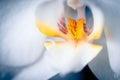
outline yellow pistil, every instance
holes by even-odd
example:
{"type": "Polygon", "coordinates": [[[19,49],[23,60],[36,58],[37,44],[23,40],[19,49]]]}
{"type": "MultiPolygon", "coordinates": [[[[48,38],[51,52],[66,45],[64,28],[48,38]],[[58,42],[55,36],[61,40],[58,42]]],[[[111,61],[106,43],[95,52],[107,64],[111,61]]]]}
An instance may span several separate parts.
{"type": "Polygon", "coordinates": [[[68,18],[68,25],[67,26],[68,34],[72,39],[77,41],[82,39],[82,40],[86,38],[87,36],[87,34],[84,29],[84,23],[85,25],[84,20],[83,18],[78,20],[79,21],[76,21],[70,18],[68,18]]]}

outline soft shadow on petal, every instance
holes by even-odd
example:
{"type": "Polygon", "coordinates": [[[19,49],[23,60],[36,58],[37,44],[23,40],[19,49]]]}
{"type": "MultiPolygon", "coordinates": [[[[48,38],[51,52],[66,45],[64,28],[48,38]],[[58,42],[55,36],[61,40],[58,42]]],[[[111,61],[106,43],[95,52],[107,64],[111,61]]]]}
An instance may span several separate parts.
{"type": "Polygon", "coordinates": [[[0,16],[1,20],[0,33],[1,44],[0,44],[1,49],[0,54],[0,63],[1,65],[14,66],[14,67],[19,66],[24,66],[30,64],[31,64],[38,59],[41,55],[42,50],[44,47],[43,45],[45,38],[43,35],[38,32],[34,23],[34,13],[38,4],[42,2],[40,1],[19,1],[11,2],[13,1],[8,2],[6,1],[2,1],[0,6],[5,5],[7,6],[1,7],[2,8],[0,12],[1,12],[2,16],[0,16]]]}

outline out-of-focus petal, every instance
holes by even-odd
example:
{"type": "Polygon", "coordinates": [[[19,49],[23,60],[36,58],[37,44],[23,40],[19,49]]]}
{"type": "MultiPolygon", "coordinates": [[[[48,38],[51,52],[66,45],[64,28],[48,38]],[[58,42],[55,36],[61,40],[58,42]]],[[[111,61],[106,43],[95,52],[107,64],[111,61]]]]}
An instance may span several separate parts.
{"type": "Polygon", "coordinates": [[[78,9],[76,8],[83,6],[84,4],[83,0],[67,0],[67,5],[74,9],[78,9]],[[79,4],[78,5],[78,3],[79,3],[79,4]]]}
{"type": "Polygon", "coordinates": [[[69,72],[77,72],[83,69],[92,59],[96,57],[97,54],[101,51],[102,47],[103,46],[93,44],[85,43],[80,44],[79,46],[75,47],[75,45],[69,42],[47,42],[46,45],[47,50],[51,53],[48,54],[51,54],[54,60],[54,64],[55,66],[54,68],[58,70],[60,73],[61,74],[65,74],[69,72]],[[86,49],[87,47],[87,51],[86,49]]]}
{"type": "MultiPolygon", "coordinates": [[[[58,25],[59,24],[57,24],[62,15],[64,15],[64,7],[62,2],[59,2],[59,0],[51,1],[53,0],[49,1],[44,2],[46,3],[41,4],[37,7],[36,11],[35,20],[36,18],[38,24],[38,20],[41,25],[41,23],[51,27],[55,29],[56,31],[58,29],[59,31],[58,25]]],[[[45,29],[50,28],[48,27],[46,28],[46,26],[42,26],[40,27],[39,25],[39,28],[43,28],[42,29],[45,27],[45,29]]]]}
{"type": "Polygon", "coordinates": [[[101,0],[93,0],[93,2],[92,3],[101,9],[104,15],[104,25],[105,37],[103,34],[102,40],[101,38],[98,42],[102,43],[104,48],[103,49],[102,53],[95,58],[93,62],[92,63],[91,61],[92,65],[90,63],[90,67],[94,74],[101,80],[118,80],[120,79],[119,75],[120,77],[120,62],[119,64],[120,58],[119,59],[120,54],[119,43],[120,39],[119,35],[120,29],[119,24],[120,10],[119,12],[120,4],[119,6],[120,1],[118,0],[115,1],[111,0],[105,0],[107,1],[101,0]],[[97,65],[99,66],[96,66],[97,65]]]}
{"type": "Polygon", "coordinates": [[[78,52],[76,56],[76,60],[75,61],[79,60],[78,61],[77,63],[73,62],[76,64],[76,71],[80,71],[81,70],[92,60],[96,57],[101,50],[102,48],[102,46],[93,44],[85,43],[87,44],[80,44],[83,45],[78,47],[78,52]],[[86,49],[87,49],[87,50],[86,51],[86,49]]]}
{"type": "Polygon", "coordinates": [[[44,43],[45,37],[37,31],[36,26],[34,22],[34,17],[36,8],[39,3],[41,3],[41,1],[16,1],[14,2],[10,1],[11,2],[2,1],[1,3],[0,1],[0,6],[5,5],[7,6],[1,7],[0,11],[2,15],[0,15],[1,20],[0,29],[0,37],[1,41],[0,48],[0,65],[15,66],[13,67],[20,66],[26,66],[26,65],[34,63],[41,55],[43,53],[41,53],[44,47],[43,45],[44,43]]]}
{"type": "Polygon", "coordinates": [[[102,11],[96,6],[95,6],[91,4],[87,5],[89,6],[92,12],[93,16],[93,22],[94,20],[93,25],[92,33],[89,35],[90,40],[91,39],[99,39],[101,36],[103,30],[104,18],[102,11]]]}
{"type": "Polygon", "coordinates": [[[41,23],[40,21],[36,20],[36,25],[40,32],[47,36],[49,36],[60,37],[60,33],[61,34],[59,30],[54,28],[50,26],[45,23],[41,23]]]}
{"type": "Polygon", "coordinates": [[[53,63],[52,65],[53,61],[50,55],[49,56],[49,52],[46,51],[43,56],[38,62],[39,63],[37,63],[33,65],[28,67],[29,68],[24,68],[19,74],[15,76],[13,80],[47,80],[57,74],[58,74],[57,70],[54,70],[53,67],[53,63]]]}
{"type": "Polygon", "coordinates": [[[106,20],[105,29],[105,33],[107,42],[108,52],[109,54],[108,55],[110,63],[110,65],[113,71],[116,75],[116,79],[120,80],[118,79],[120,79],[120,56],[119,58],[120,54],[120,47],[119,49],[120,45],[120,35],[119,37],[120,29],[120,24],[119,26],[120,21],[119,23],[120,12],[119,7],[120,9],[119,0],[116,1],[110,4],[106,4],[109,5],[102,9],[105,11],[106,20]]]}

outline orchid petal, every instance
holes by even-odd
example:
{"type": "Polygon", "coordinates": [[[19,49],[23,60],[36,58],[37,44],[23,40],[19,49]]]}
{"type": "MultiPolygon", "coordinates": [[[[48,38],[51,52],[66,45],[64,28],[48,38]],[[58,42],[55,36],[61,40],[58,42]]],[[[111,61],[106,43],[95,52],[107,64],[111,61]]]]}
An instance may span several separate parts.
{"type": "Polygon", "coordinates": [[[41,4],[37,7],[36,16],[36,22],[35,22],[37,27],[41,33],[45,34],[47,36],[55,36],[53,37],[58,36],[56,37],[60,36],[59,33],[60,35],[59,31],[60,33],[58,26],[58,24],[57,24],[59,20],[60,19],[62,14],[63,14],[64,10],[63,4],[60,2],[56,0],[57,1],[48,1],[42,4],[41,4]],[[45,11],[42,11],[43,10],[45,11]]]}
{"type": "Polygon", "coordinates": [[[6,2],[2,1],[4,2],[0,3],[0,7],[3,6],[0,11],[3,16],[0,16],[1,20],[0,27],[0,36],[1,42],[0,47],[0,65],[13,66],[15,67],[26,66],[33,63],[40,57],[42,53],[41,53],[44,47],[43,45],[45,40],[45,36],[44,36],[38,32],[34,23],[34,12],[36,8],[37,5],[43,1],[35,1],[37,2],[31,1],[31,2],[29,1],[26,3],[23,1],[13,3],[15,2],[8,3],[10,2],[6,2]],[[6,10],[7,7],[9,7],[9,10],[6,10]],[[25,4],[20,4],[23,3],[25,4]],[[7,6],[4,6],[5,5],[7,6]],[[2,17],[4,18],[1,18],[2,17]]]}
{"type": "Polygon", "coordinates": [[[110,4],[105,4],[108,5],[108,8],[106,7],[107,10],[105,10],[106,21],[105,28],[105,33],[108,50],[108,54],[110,65],[114,73],[115,75],[116,73],[116,77],[115,78],[119,80],[120,78],[120,39],[119,35],[120,31],[119,19],[120,15],[119,12],[120,14],[119,8],[120,8],[119,4],[119,0],[115,1],[117,2],[113,2],[110,4]],[[109,7],[113,6],[112,7],[112,8],[109,7]],[[112,16],[112,20],[111,18],[112,16]]]}
{"type": "Polygon", "coordinates": [[[85,66],[86,65],[94,58],[95,58],[97,54],[101,51],[102,47],[102,46],[94,44],[84,43],[85,44],[80,44],[80,46],[76,47],[74,47],[74,44],[67,42],[46,42],[45,44],[47,49],[53,57],[55,63],[53,64],[58,68],[56,69],[60,70],[60,74],[65,74],[69,72],[74,72],[78,71],[77,72],[82,70],[85,66]],[[86,49],[87,47],[87,51],[86,49]]]}
{"type": "Polygon", "coordinates": [[[77,65],[76,68],[77,66],[76,70],[77,72],[81,70],[91,61],[96,57],[101,50],[102,48],[102,46],[100,45],[92,44],[87,43],[83,44],[80,44],[82,45],[78,47],[78,55],[75,57],[79,57],[78,59],[76,58],[78,60],[74,60],[79,62],[75,65],[77,65]],[[87,49],[87,50],[86,51],[86,49],[87,49]]]}
{"type": "Polygon", "coordinates": [[[100,55],[96,57],[92,63],[92,66],[90,63],[90,67],[93,73],[101,80],[119,80],[120,78],[120,62],[119,64],[120,58],[119,59],[120,54],[119,43],[120,39],[119,34],[118,36],[120,28],[119,27],[119,20],[120,14],[119,16],[120,11],[119,10],[120,6],[119,5],[120,1],[118,0],[114,1],[110,0],[112,1],[106,0],[107,1],[102,0],[100,1],[96,1],[92,2],[94,6],[95,5],[97,6],[95,7],[99,7],[104,15],[104,23],[105,21],[104,26],[105,36],[102,36],[102,40],[101,38],[98,42],[102,43],[104,48],[100,54],[100,55]],[[99,5],[96,5],[97,4],[99,3],[99,5]]]}
{"type": "Polygon", "coordinates": [[[60,34],[59,30],[49,26],[50,25],[48,25],[44,23],[40,23],[40,21],[36,20],[36,25],[39,30],[39,31],[47,36],[51,36],[58,37],[60,36],[60,34]]]}
{"type": "Polygon", "coordinates": [[[99,39],[101,36],[103,29],[103,25],[104,19],[103,14],[100,9],[95,6],[91,4],[92,5],[88,5],[90,8],[93,14],[94,24],[93,23],[93,28],[92,32],[89,36],[90,39],[99,39]]]}
{"type": "Polygon", "coordinates": [[[47,80],[57,74],[59,73],[55,70],[54,70],[52,66],[53,66],[52,62],[53,62],[47,51],[46,51],[42,57],[36,64],[32,65],[27,68],[25,68],[17,75],[12,79],[15,80],[47,80]]]}

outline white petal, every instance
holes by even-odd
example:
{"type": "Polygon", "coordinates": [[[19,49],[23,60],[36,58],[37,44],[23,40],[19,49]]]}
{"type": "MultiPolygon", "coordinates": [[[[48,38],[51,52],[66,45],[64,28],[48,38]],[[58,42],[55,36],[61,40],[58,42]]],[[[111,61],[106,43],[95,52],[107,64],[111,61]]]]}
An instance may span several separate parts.
{"type": "Polygon", "coordinates": [[[91,34],[89,36],[90,40],[91,38],[94,39],[99,39],[101,36],[103,29],[104,20],[103,11],[102,13],[101,9],[94,5],[90,3],[87,5],[90,7],[93,17],[93,22],[94,20],[93,25],[93,30],[91,34]]]}
{"type": "MultiPolygon", "coordinates": [[[[119,44],[120,39],[119,34],[120,30],[119,21],[120,13],[119,9],[120,7],[119,3],[120,1],[118,0],[115,1],[105,2],[104,1],[101,3],[105,3],[103,4],[107,6],[104,6],[104,7],[101,5],[102,10],[104,11],[105,23],[104,27],[105,31],[106,40],[107,40],[108,53],[109,53],[108,55],[110,63],[110,65],[114,73],[120,76],[120,61],[119,63],[120,59],[119,57],[120,55],[120,51],[119,47],[120,43],[119,44]]],[[[120,77],[117,78],[120,79],[120,77]]]]}
{"type": "Polygon", "coordinates": [[[56,0],[54,1],[49,1],[39,5],[36,10],[36,16],[35,14],[36,19],[37,19],[42,23],[44,23],[52,27],[57,28],[58,28],[58,25],[57,24],[62,15],[63,15],[64,11],[64,7],[62,3],[63,2],[58,1],[60,0],[56,0]]]}
{"type": "Polygon", "coordinates": [[[55,63],[54,63],[56,70],[57,70],[61,73],[59,74],[65,74],[71,72],[77,72],[82,70],[85,66],[86,65],[94,58],[96,57],[96,56],[102,48],[103,47],[95,45],[89,44],[85,44],[87,43],[80,44],[80,46],[75,48],[75,46],[68,42],[69,43],[65,42],[67,43],[55,43],[47,45],[47,49],[53,57],[55,63]]]}
{"type": "Polygon", "coordinates": [[[5,1],[5,2],[0,3],[7,6],[2,7],[2,11],[0,11],[1,12],[3,16],[0,16],[2,23],[0,27],[0,35],[1,42],[0,61],[1,64],[11,66],[22,66],[33,63],[35,61],[41,56],[42,48],[43,50],[43,45],[45,37],[41,34],[39,32],[36,28],[34,15],[35,15],[34,13],[36,9],[37,5],[42,1],[30,1],[24,2],[26,1],[16,2],[10,2],[10,3],[5,1]]]}
{"type": "Polygon", "coordinates": [[[106,34],[102,35],[101,39],[97,40],[97,43],[101,44],[103,47],[102,51],[98,54],[98,56],[94,57],[96,58],[92,60],[89,64],[89,66],[91,70],[99,80],[115,80],[113,71],[112,70],[109,63],[108,54],[106,40],[105,35],[106,34]]]}
{"type": "Polygon", "coordinates": [[[52,63],[53,62],[51,57],[49,56],[49,52],[46,52],[46,54],[45,52],[43,56],[45,56],[41,59],[35,64],[30,67],[24,69],[16,76],[15,77],[13,80],[47,80],[52,77],[56,75],[57,74],[59,73],[51,67],[53,66],[52,63]]]}
{"type": "MultiPolygon", "coordinates": [[[[101,1],[94,0],[92,3],[101,9],[104,15],[104,22],[105,20],[104,24],[105,34],[106,38],[107,46],[108,49],[103,51],[103,53],[102,53],[95,59],[96,61],[97,62],[93,61],[92,64],[94,64],[91,70],[92,70],[97,77],[101,80],[118,80],[120,79],[119,75],[120,77],[120,57],[119,59],[120,54],[119,43],[120,39],[119,35],[120,29],[119,23],[120,11],[119,12],[120,4],[119,6],[120,1],[118,0],[115,1],[111,0],[99,0],[101,1]],[[118,77],[114,77],[115,74],[119,76],[118,77]],[[106,54],[108,51],[108,55],[106,54]],[[101,66],[98,66],[100,65],[101,63],[101,66]],[[108,62],[109,59],[109,64],[108,62]],[[97,65],[98,63],[99,65],[97,65]],[[111,70],[112,68],[112,72],[111,70]]],[[[105,39],[101,40],[98,42],[103,42],[104,46],[103,44],[103,48],[106,44],[104,41],[104,40],[105,39]]]]}

